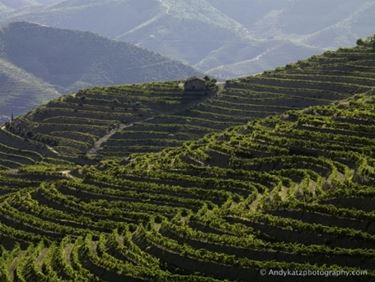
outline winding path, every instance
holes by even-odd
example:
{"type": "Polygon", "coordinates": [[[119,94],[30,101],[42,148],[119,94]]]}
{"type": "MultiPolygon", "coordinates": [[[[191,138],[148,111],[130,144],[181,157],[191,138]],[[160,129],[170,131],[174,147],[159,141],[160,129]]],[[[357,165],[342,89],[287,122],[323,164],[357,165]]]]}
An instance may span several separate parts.
{"type": "MultiPolygon", "coordinates": [[[[92,160],[96,158],[98,153],[102,148],[102,145],[109,140],[112,136],[121,131],[127,128],[133,127],[135,125],[140,123],[149,121],[154,119],[156,117],[149,117],[149,118],[139,121],[133,123],[125,124],[121,124],[107,133],[107,134],[102,137],[95,142],[93,147],[85,154],[87,158],[92,160]]],[[[225,86],[225,82],[219,81],[221,82],[217,82],[218,89],[217,94],[219,94],[224,91],[225,86]]]]}
{"type": "Polygon", "coordinates": [[[107,133],[107,134],[102,137],[95,142],[93,147],[86,153],[86,157],[90,159],[95,159],[99,150],[101,150],[103,144],[109,140],[112,136],[126,128],[130,128],[130,127],[134,126],[134,123],[129,123],[131,124],[121,124],[107,133]]]}
{"type": "Polygon", "coordinates": [[[93,147],[86,153],[86,157],[90,159],[95,159],[97,156],[98,151],[102,150],[102,145],[109,140],[112,136],[121,131],[127,128],[133,127],[135,125],[140,123],[149,121],[153,119],[154,119],[154,117],[150,117],[141,121],[138,121],[133,123],[125,124],[121,124],[107,133],[107,134],[102,137],[95,142],[93,147]]]}

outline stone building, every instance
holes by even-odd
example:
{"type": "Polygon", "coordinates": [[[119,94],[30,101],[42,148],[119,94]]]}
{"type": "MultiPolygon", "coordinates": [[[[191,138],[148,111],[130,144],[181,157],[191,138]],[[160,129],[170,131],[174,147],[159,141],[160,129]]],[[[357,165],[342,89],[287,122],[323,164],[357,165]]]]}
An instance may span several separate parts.
{"type": "Polygon", "coordinates": [[[206,82],[203,78],[195,77],[190,77],[192,78],[187,79],[184,84],[184,90],[188,92],[191,91],[196,92],[205,91],[207,90],[207,86],[206,82]]]}

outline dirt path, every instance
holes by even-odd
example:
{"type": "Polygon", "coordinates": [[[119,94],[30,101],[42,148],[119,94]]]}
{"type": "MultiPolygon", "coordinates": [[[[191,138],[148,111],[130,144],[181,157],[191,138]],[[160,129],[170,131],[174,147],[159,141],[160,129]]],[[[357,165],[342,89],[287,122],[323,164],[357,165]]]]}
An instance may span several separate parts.
{"type": "MultiPolygon", "coordinates": [[[[11,132],[7,130],[5,125],[4,125],[0,127],[0,130],[5,132],[6,133],[13,135],[17,138],[21,138],[21,136],[14,134],[11,132]]],[[[60,156],[60,153],[58,152],[50,146],[46,145],[46,148],[54,154],[58,156],[60,156]]]]}
{"type": "Polygon", "coordinates": [[[64,177],[73,179],[75,177],[71,174],[71,170],[63,170],[65,171],[61,171],[61,173],[64,177]]]}
{"type": "Polygon", "coordinates": [[[102,145],[109,140],[112,136],[121,131],[127,128],[133,127],[133,126],[143,122],[146,122],[154,119],[154,117],[150,117],[148,118],[143,120],[128,124],[121,124],[117,127],[113,129],[95,142],[93,147],[86,153],[86,157],[90,159],[95,159],[97,155],[98,151],[102,150],[102,145]]]}
{"type": "Polygon", "coordinates": [[[220,81],[216,83],[216,84],[218,88],[216,95],[218,95],[222,93],[225,89],[225,86],[226,82],[224,81],[220,81]]]}
{"type": "Polygon", "coordinates": [[[55,150],[55,149],[50,146],[46,145],[47,149],[50,150],[50,151],[58,156],[60,156],[60,153],[55,150]]]}
{"type": "MultiPolygon", "coordinates": [[[[102,149],[102,145],[108,141],[112,136],[121,131],[127,128],[133,127],[135,125],[140,123],[149,121],[154,119],[156,117],[151,117],[144,120],[128,124],[121,124],[107,133],[107,134],[102,137],[95,142],[93,147],[86,153],[86,157],[90,159],[95,159],[97,156],[98,152],[102,149]]],[[[225,88],[225,82],[217,82],[218,90],[216,94],[219,94],[223,92],[225,88]]]]}
{"type": "Polygon", "coordinates": [[[117,127],[108,132],[108,133],[99,139],[95,142],[93,147],[86,153],[86,156],[90,159],[95,159],[97,155],[98,151],[102,149],[102,145],[109,140],[112,136],[126,128],[130,128],[130,127],[134,126],[134,123],[129,123],[131,124],[121,124],[117,127]]]}

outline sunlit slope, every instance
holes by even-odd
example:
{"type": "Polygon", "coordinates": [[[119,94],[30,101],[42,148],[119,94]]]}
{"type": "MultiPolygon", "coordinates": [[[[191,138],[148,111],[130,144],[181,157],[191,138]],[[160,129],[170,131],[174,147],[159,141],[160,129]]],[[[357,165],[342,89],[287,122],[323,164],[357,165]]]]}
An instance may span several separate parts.
{"type": "MultiPolygon", "coordinates": [[[[65,173],[65,179],[59,180],[46,179],[41,185],[30,185],[15,192],[5,192],[0,200],[1,220],[0,230],[2,241],[7,250],[2,251],[0,272],[5,281],[42,280],[53,277],[55,281],[224,281],[268,280],[260,276],[259,269],[353,270],[366,270],[368,275],[362,277],[365,282],[374,278],[375,239],[374,214],[375,153],[374,149],[375,99],[374,90],[330,105],[310,107],[304,110],[295,110],[208,135],[203,139],[157,153],[136,155],[122,162],[106,161],[99,166],[74,169],[61,165],[54,172],[45,165],[23,168],[19,173],[19,181],[31,174],[39,180],[55,174],[60,170],[65,173]],[[26,249],[29,242],[34,244],[26,249]]],[[[2,174],[9,179],[15,175],[2,174]]]]}
{"type": "Polygon", "coordinates": [[[375,53],[372,40],[357,47],[348,49],[340,49],[334,52],[327,52],[304,61],[255,76],[234,80],[227,81],[224,90],[206,100],[197,106],[180,113],[156,116],[154,119],[123,130],[116,134],[103,145],[102,157],[126,156],[132,153],[157,151],[165,147],[180,146],[183,142],[200,137],[210,132],[221,130],[230,126],[241,124],[245,122],[294,109],[302,108],[307,106],[328,104],[332,101],[349,97],[355,93],[363,92],[375,86],[375,53]]]}
{"type": "Polygon", "coordinates": [[[202,99],[202,95],[184,95],[180,82],[162,82],[160,83],[139,84],[102,88],[98,87],[79,91],[78,93],[68,95],[52,101],[36,109],[24,116],[19,117],[6,126],[8,130],[22,137],[48,144],[63,157],[84,158],[85,154],[93,148],[100,139],[108,136],[124,127],[131,126],[136,122],[146,121],[162,113],[172,113],[180,111],[202,99]]]}

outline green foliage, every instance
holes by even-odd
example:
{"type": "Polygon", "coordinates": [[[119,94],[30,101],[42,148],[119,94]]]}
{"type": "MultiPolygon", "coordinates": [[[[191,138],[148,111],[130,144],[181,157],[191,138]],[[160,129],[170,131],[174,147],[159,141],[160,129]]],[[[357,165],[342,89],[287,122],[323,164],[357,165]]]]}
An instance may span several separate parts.
{"type": "Polygon", "coordinates": [[[375,175],[375,115],[374,76],[368,72],[361,72],[369,49],[363,45],[350,50],[344,49],[312,58],[308,64],[298,64],[260,76],[229,81],[224,92],[205,100],[188,110],[181,104],[181,90],[176,82],[88,89],[55,101],[27,116],[16,120],[0,132],[2,164],[4,170],[0,172],[0,234],[1,238],[0,261],[0,278],[6,281],[243,281],[259,279],[259,269],[278,269],[367,271],[366,280],[374,279],[375,237],[374,233],[375,175]],[[126,116],[118,110],[125,106],[154,114],[162,112],[160,108],[168,107],[163,98],[176,102],[186,112],[163,115],[116,134],[108,143],[121,148],[123,143],[138,149],[125,159],[106,159],[97,164],[77,164],[42,153],[46,148],[34,140],[26,141],[11,131],[33,128],[33,132],[56,137],[64,146],[55,146],[58,151],[81,153],[109,130],[117,127],[113,124],[126,116]],[[69,134],[74,119],[85,121],[85,125],[76,123],[76,132],[69,134]],[[112,107],[115,102],[115,110],[103,114],[97,108],[112,107]],[[251,120],[245,123],[244,111],[251,112],[251,120]],[[83,102],[76,114],[69,107],[78,105],[83,102]],[[255,118],[269,115],[273,111],[280,114],[260,119],[255,118]],[[223,121],[225,130],[218,132],[219,126],[223,121]],[[54,132],[47,131],[58,123],[54,132]],[[159,150],[171,144],[175,147],[159,150]],[[290,100],[299,105],[289,106],[290,100]],[[159,152],[150,153],[156,146],[159,152]],[[17,151],[26,143],[24,150],[17,151]]]}

